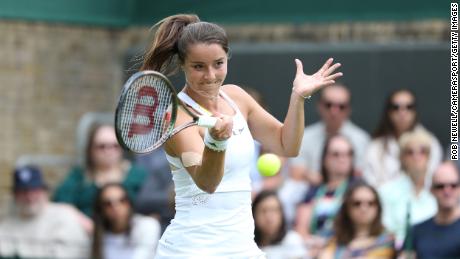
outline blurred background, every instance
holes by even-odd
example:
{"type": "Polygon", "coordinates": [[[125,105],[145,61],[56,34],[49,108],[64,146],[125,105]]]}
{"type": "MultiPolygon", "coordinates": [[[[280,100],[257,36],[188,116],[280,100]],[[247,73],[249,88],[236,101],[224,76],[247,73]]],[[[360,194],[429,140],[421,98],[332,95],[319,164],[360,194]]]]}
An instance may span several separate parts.
{"type": "MultiPolygon", "coordinates": [[[[78,129],[84,115],[91,112],[110,114],[114,112],[120,90],[125,80],[137,67],[136,57],[141,55],[152,25],[166,16],[178,13],[195,13],[203,20],[219,23],[227,30],[232,54],[227,82],[254,88],[261,91],[269,109],[277,117],[281,120],[286,112],[295,69],[294,58],[303,59],[305,73],[313,72],[330,56],[343,64],[343,82],[352,92],[352,120],[370,133],[374,130],[383,109],[384,98],[391,90],[404,87],[415,90],[421,122],[440,139],[444,147],[448,145],[450,128],[449,119],[449,34],[450,4],[446,1],[421,0],[417,1],[367,1],[243,0],[223,1],[201,0],[78,0],[1,0],[0,7],[0,203],[4,204],[10,193],[12,169],[18,164],[33,163],[42,167],[51,187],[61,180],[70,167],[79,159],[81,142],[78,129]]],[[[314,98],[306,104],[307,125],[318,120],[314,98]]],[[[177,87],[182,87],[182,78],[173,78],[177,87]]]]}

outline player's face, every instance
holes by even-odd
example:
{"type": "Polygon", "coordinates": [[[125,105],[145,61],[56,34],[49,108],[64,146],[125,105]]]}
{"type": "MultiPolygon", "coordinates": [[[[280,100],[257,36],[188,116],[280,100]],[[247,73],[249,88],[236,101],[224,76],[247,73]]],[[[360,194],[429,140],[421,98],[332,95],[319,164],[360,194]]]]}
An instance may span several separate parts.
{"type": "Polygon", "coordinates": [[[227,54],[224,50],[221,45],[215,43],[211,44],[198,43],[189,46],[187,50],[187,55],[184,61],[183,68],[186,78],[187,86],[192,88],[194,91],[206,94],[212,93],[210,94],[216,93],[224,81],[227,74],[227,54]]]}
{"type": "Polygon", "coordinates": [[[325,166],[329,174],[329,178],[346,178],[351,170],[353,163],[352,148],[347,140],[341,137],[336,137],[330,141],[327,153],[325,157],[325,166]]]}
{"type": "Polygon", "coordinates": [[[437,201],[440,209],[452,209],[459,205],[460,199],[460,181],[458,173],[455,170],[452,165],[441,165],[437,170],[433,178],[432,186],[431,190],[437,201]]]}
{"type": "Polygon", "coordinates": [[[390,114],[390,118],[397,132],[401,133],[406,131],[410,129],[414,122],[416,114],[415,109],[415,101],[413,96],[409,92],[403,91],[394,95],[392,100],[390,114]]]}
{"type": "Polygon", "coordinates": [[[91,150],[92,154],[93,161],[96,167],[104,168],[105,167],[111,167],[117,164],[121,161],[122,157],[122,151],[117,141],[115,133],[114,128],[109,126],[101,126],[97,131],[94,136],[91,150]]]}
{"type": "Polygon", "coordinates": [[[355,225],[367,226],[371,225],[377,216],[378,209],[377,208],[377,198],[374,194],[369,188],[365,187],[360,187],[355,190],[348,205],[348,210],[350,217],[352,221],[355,225]]]}
{"type": "Polygon", "coordinates": [[[261,202],[259,204],[255,211],[255,224],[260,228],[264,235],[273,236],[277,234],[280,229],[282,222],[282,209],[280,204],[278,200],[274,196],[270,196],[265,199],[261,202]]]}

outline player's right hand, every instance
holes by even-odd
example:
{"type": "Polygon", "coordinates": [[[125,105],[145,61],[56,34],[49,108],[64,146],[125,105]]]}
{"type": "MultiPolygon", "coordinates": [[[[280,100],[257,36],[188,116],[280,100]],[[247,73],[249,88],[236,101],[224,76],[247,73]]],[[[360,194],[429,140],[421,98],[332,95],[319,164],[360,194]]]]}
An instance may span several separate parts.
{"type": "Polygon", "coordinates": [[[233,124],[233,116],[230,116],[222,114],[214,114],[214,115],[217,119],[215,126],[209,129],[209,132],[214,139],[219,140],[226,140],[230,138],[232,134],[233,124]]]}

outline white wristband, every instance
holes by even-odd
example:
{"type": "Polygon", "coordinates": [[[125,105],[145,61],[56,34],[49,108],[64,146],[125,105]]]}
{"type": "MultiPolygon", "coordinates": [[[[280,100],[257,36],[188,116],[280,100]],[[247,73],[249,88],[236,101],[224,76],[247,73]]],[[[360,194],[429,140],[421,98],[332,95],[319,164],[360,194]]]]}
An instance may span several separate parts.
{"type": "Polygon", "coordinates": [[[204,137],[204,142],[205,146],[212,150],[219,152],[225,151],[227,146],[227,140],[215,140],[210,134],[208,129],[206,129],[204,137]]]}

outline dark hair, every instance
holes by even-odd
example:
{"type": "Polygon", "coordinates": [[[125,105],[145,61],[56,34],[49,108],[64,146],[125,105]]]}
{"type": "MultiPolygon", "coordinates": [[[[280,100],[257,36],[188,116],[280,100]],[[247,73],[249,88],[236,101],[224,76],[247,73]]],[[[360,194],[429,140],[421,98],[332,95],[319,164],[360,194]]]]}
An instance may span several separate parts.
{"type": "MultiPolygon", "coordinates": [[[[287,232],[287,226],[282,204],[276,192],[271,190],[264,190],[257,194],[257,195],[254,199],[252,206],[252,213],[255,221],[256,219],[256,210],[260,203],[266,199],[270,197],[275,197],[280,206],[281,210],[280,212],[282,220],[281,221],[280,229],[278,229],[277,234],[274,239],[270,241],[269,245],[279,244],[285,236],[287,232]]],[[[255,224],[254,234],[255,236],[255,240],[256,244],[260,247],[261,246],[263,234],[257,224],[255,224]]]]}
{"type": "Polygon", "coordinates": [[[336,138],[341,138],[347,141],[351,149],[352,155],[351,153],[352,165],[349,174],[349,179],[350,181],[353,177],[354,165],[354,152],[352,143],[344,136],[339,134],[335,134],[327,138],[324,145],[322,154],[321,159],[321,171],[322,183],[326,184],[329,180],[329,173],[325,165],[326,157],[329,151],[332,141],[336,138]]]}
{"type": "Polygon", "coordinates": [[[228,39],[223,28],[213,23],[202,22],[197,15],[191,14],[180,14],[171,16],[165,18],[153,26],[156,31],[152,43],[146,51],[143,64],[140,70],[154,70],[159,71],[168,75],[174,74],[177,70],[177,59],[182,64],[185,60],[188,47],[193,44],[200,43],[211,44],[215,43],[221,45],[225,52],[228,53],[228,39]]]}
{"type": "Polygon", "coordinates": [[[105,191],[109,188],[115,187],[121,189],[124,193],[126,199],[131,209],[131,212],[129,216],[129,221],[128,228],[126,233],[129,237],[131,229],[131,221],[133,214],[133,205],[132,201],[129,196],[127,191],[123,185],[118,183],[109,183],[100,188],[97,193],[94,206],[93,222],[94,222],[93,238],[91,250],[91,258],[96,259],[101,259],[105,258],[103,253],[104,249],[104,236],[106,231],[112,229],[111,223],[106,217],[104,212],[103,203],[102,197],[105,191]]]}
{"type": "MultiPolygon", "coordinates": [[[[374,138],[383,137],[387,138],[391,136],[395,136],[396,132],[395,127],[390,117],[391,108],[392,106],[394,97],[398,94],[405,92],[411,95],[414,101],[414,105],[416,105],[416,97],[414,92],[408,89],[402,88],[404,89],[399,89],[392,92],[388,95],[385,101],[383,113],[381,116],[378,126],[374,132],[373,136],[374,138]]],[[[413,130],[418,120],[418,116],[416,112],[416,115],[414,121],[409,130],[413,130]]]]}
{"type": "Polygon", "coordinates": [[[352,197],[356,190],[360,188],[368,188],[373,194],[376,200],[377,214],[374,220],[371,224],[370,233],[371,236],[377,236],[384,232],[384,228],[381,221],[382,209],[381,203],[377,192],[372,186],[368,184],[363,181],[357,181],[352,184],[348,189],[344,196],[342,204],[334,221],[334,230],[337,240],[338,244],[343,245],[348,245],[352,241],[356,234],[356,230],[352,221],[349,214],[349,209],[352,202],[352,197]]]}

